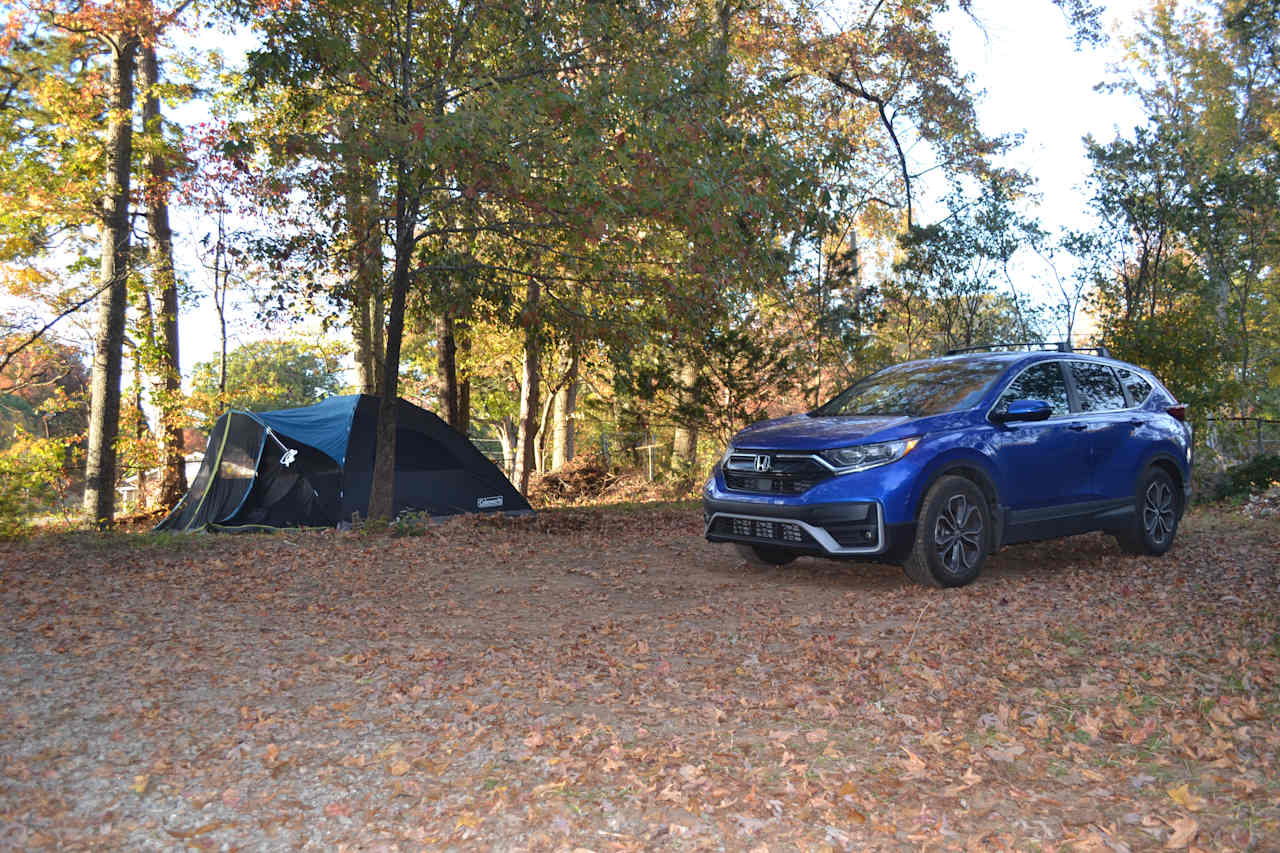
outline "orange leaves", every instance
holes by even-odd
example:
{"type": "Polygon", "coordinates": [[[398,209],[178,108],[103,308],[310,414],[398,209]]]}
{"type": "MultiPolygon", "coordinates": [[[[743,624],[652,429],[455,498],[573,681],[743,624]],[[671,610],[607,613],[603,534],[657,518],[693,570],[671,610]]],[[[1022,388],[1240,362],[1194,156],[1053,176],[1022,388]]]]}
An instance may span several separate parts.
{"type": "Polygon", "coordinates": [[[1179,786],[1167,789],[1166,793],[1171,800],[1180,807],[1193,812],[1200,811],[1208,804],[1205,799],[1190,792],[1188,785],[1185,783],[1179,786]]]}

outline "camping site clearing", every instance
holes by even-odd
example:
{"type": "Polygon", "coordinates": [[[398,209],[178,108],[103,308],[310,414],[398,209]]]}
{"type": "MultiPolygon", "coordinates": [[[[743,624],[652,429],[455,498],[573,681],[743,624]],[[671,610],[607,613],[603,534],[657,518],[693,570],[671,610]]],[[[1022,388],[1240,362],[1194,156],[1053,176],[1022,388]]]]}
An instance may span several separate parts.
{"type": "Polygon", "coordinates": [[[693,504],[634,509],[560,510],[522,521],[464,518],[413,530],[237,536],[127,534],[48,537],[0,545],[0,848],[666,850],[698,849],[1273,850],[1280,846],[1280,522],[1209,509],[1188,517],[1172,552],[1163,559],[1127,557],[1099,534],[1005,549],[975,585],[951,592],[913,586],[897,568],[806,559],[774,571],[746,567],[728,547],[705,544],[693,504]]]}

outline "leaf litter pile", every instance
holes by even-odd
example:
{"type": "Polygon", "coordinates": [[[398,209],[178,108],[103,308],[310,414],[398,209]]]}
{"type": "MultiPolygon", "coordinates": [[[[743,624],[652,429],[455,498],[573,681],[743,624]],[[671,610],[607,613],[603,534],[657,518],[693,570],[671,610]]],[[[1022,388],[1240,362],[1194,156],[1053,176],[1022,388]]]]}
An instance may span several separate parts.
{"type": "Polygon", "coordinates": [[[703,543],[698,509],[688,506],[551,511],[530,522],[461,519],[400,535],[326,532],[263,536],[61,536],[1,545],[0,847],[81,849],[640,850],[1274,850],[1280,847],[1280,522],[1204,510],[1186,520],[1175,550],[1163,559],[1126,557],[1100,535],[1004,549],[976,584],[954,592],[912,586],[897,568],[805,559],[783,569],[749,569],[729,547],[703,543]]]}

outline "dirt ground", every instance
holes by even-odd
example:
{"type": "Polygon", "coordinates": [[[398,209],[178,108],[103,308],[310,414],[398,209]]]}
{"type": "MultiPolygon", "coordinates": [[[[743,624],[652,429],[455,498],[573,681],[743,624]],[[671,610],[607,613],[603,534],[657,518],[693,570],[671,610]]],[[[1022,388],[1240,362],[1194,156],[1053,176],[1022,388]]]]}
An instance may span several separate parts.
{"type": "Polygon", "coordinates": [[[0,848],[280,850],[1259,850],[1280,850],[1280,522],[1213,510],[1189,517],[1165,559],[1125,557],[1101,535],[1005,549],[970,588],[944,592],[911,585],[897,568],[806,559],[779,570],[747,568],[729,547],[704,543],[696,506],[547,511],[531,522],[462,519],[401,533],[333,532],[256,536],[65,535],[0,546],[0,848]]]}

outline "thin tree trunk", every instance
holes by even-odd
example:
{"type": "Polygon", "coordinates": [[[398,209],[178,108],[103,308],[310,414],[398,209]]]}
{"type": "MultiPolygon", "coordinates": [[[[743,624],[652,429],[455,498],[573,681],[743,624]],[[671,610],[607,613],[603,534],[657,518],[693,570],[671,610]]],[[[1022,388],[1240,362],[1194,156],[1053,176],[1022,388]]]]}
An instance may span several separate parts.
{"type": "MultiPolygon", "coordinates": [[[[463,373],[458,382],[458,421],[457,430],[464,435],[468,435],[470,420],[470,393],[471,389],[469,376],[463,373]]],[[[455,338],[458,349],[463,353],[464,359],[470,350],[470,338],[463,328],[463,334],[459,335],[459,331],[455,322],[455,338]]]]}
{"type": "Polygon", "coordinates": [[[504,475],[510,479],[514,476],[516,455],[516,425],[509,416],[505,416],[495,425],[503,456],[503,463],[502,467],[504,475]]]}
{"type": "Polygon", "coordinates": [[[226,298],[230,273],[225,251],[225,226],[223,213],[219,212],[217,226],[217,238],[214,251],[214,284],[213,297],[219,325],[220,345],[219,395],[224,397],[226,390],[227,362],[227,341],[226,298]]]}
{"type": "Polygon", "coordinates": [[[436,328],[437,336],[437,364],[441,402],[445,421],[455,429],[460,431],[461,415],[457,362],[457,343],[455,335],[454,319],[451,313],[445,312],[437,320],[436,328]]]}
{"type": "MultiPolygon", "coordinates": [[[[369,518],[387,520],[393,516],[395,504],[395,474],[398,378],[405,310],[411,275],[410,264],[416,242],[414,236],[421,204],[421,188],[415,181],[408,163],[402,154],[396,165],[394,265],[391,286],[391,302],[387,320],[385,350],[372,482],[369,503],[369,518]]],[[[409,37],[414,30],[414,0],[405,0],[398,70],[397,113],[404,119],[412,108],[409,89],[411,72],[409,37]]]]}
{"type": "MultiPolygon", "coordinates": [[[[167,201],[169,190],[167,165],[152,149],[144,158],[147,186],[147,217],[152,270],[152,287],[156,294],[160,312],[148,343],[153,353],[152,398],[159,410],[158,429],[161,453],[161,477],[158,501],[162,507],[173,507],[188,489],[185,475],[178,317],[179,306],[173,257],[173,245],[167,201]]],[[[160,105],[155,89],[159,82],[159,67],[154,45],[142,47],[140,68],[141,74],[143,127],[158,137],[161,131],[160,105]]]]}
{"type": "Polygon", "coordinates": [[[130,243],[129,202],[135,62],[139,43],[135,35],[123,34],[113,52],[110,80],[110,107],[106,139],[107,161],[106,189],[102,202],[102,253],[99,282],[104,288],[98,300],[98,311],[90,389],[90,412],[83,507],[90,519],[101,527],[109,526],[114,519],[117,464],[116,443],[119,427],[123,338],[127,303],[128,256],[130,243]]]}
{"type": "Polygon", "coordinates": [[[374,519],[390,519],[394,511],[394,494],[398,385],[398,376],[405,310],[410,281],[410,264],[414,245],[413,230],[418,217],[420,198],[416,190],[410,192],[411,177],[406,166],[401,165],[396,200],[396,228],[395,261],[392,282],[392,296],[386,333],[386,353],[384,358],[373,476],[369,505],[369,518],[374,519]]]}
{"type": "MultiPolygon", "coordinates": [[[[687,422],[687,415],[685,415],[686,422],[675,427],[672,452],[674,466],[680,473],[687,473],[692,471],[696,463],[697,437],[697,426],[687,422]]],[[[693,395],[697,377],[697,367],[691,359],[681,367],[679,378],[679,397],[683,408],[691,406],[694,402],[693,395]]]]}
{"type": "Polygon", "coordinates": [[[571,351],[569,366],[565,384],[556,394],[553,414],[551,470],[556,470],[562,467],[574,457],[574,426],[573,417],[576,407],[580,361],[576,341],[571,351]]]}
{"type": "MultiPolygon", "coordinates": [[[[522,364],[521,392],[516,455],[516,473],[515,486],[523,495],[527,490],[530,475],[535,465],[535,445],[538,428],[541,342],[539,338],[537,319],[531,319],[525,330],[525,343],[522,364]]],[[[537,279],[531,279],[528,286],[525,310],[526,316],[536,318],[540,296],[540,284],[537,279]]]]}
{"type": "Polygon", "coordinates": [[[346,194],[347,222],[349,246],[348,262],[352,279],[351,298],[352,331],[359,391],[365,394],[377,394],[381,383],[384,311],[382,295],[381,235],[373,196],[372,178],[356,152],[354,127],[348,126],[343,129],[348,137],[347,154],[345,161],[349,186],[346,194]]]}
{"type": "Polygon", "coordinates": [[[546,466],[546,459],[548,455],[548,449],[547,442],[550,431],[550,425],[553,405],[563,386],[558,386],[550,391],[548,397],[541,404],[541,414],[538,420],[539,427],[535,444],[535,471],[542,472],[548,470],[546,466]]]}
{"type": "MultiPolygon", "coordinates": [[[[137,448],[141,449],[147,441],[149,429],[143,406],[143,372],[141,362],[135,350],[133,365],[134,373],[134,393],[132,401],[136,409],[136,413],[130,413],[134,418],[134,437],[137,448]]],[[[138,512],[145,507],[149,480],[146,461],[147,456],[139,456],[137,472],[137,488],[133,509],[138,512]]]]}

